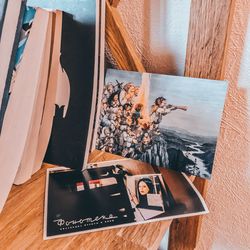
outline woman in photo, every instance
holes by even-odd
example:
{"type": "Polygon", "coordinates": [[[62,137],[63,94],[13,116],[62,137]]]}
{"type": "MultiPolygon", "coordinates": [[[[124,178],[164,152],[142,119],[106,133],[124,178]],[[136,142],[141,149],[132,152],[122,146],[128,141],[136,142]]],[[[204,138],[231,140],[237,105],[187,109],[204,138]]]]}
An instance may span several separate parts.
{"type": "MultiPolygon", "coordinates": [[[[149,204],[148,194],[149,195],[153,195],[153,194],[157,195],[157,193],[154,187],[152,180],[149,178],[143,178],[138,181],[136,189],[136,196],[134,195],[132,196],[132,200],[136,206],[137,208],[141,208],[146,209],[164,211],[163,206],[159,206],[159,203],[158,206],[154,204],[149,204]]],[[[159,193],[158,195],[160,195],[159,193]]]]}
{"type": "Polygon", "coordinates": [[[148,203],[147,196],[149,193],[152,194],[154,193],[154,187],[152,182],[151,179],[147,178],[143,178],[138,182],[137,186],[138,202],[137,207],[142,208],[147,208],[149,207],[148,203]]]}

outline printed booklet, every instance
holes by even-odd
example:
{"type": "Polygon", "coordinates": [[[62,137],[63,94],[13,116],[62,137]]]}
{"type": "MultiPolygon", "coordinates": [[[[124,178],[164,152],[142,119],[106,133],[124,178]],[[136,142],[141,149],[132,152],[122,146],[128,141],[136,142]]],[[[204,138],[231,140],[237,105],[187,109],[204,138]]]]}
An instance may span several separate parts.
{"type": "Polygon", "coordinates": [[[142,163],[138,161],[126,159],[118,161],[89,164],[86,169],[82,171],[63,168],[52,168],[47,170],[46,198],[45,205],[44,228],[44,239],[48,239],[87,232],[113,228],[169,219],[205,214],[208,210],[203,199],[191,182],[185,175],[174,171],[161,168],[155,169],[148,164],[142,163]]]}

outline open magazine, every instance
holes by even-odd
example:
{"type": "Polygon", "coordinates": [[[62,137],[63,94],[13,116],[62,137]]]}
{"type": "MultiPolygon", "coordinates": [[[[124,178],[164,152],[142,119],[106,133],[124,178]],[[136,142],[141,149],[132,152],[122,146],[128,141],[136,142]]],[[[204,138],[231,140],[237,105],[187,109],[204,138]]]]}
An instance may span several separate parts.
{"type": "Polygon", "coordinates": [[[183,217],[205,214],[208,210],[203,199],[191,182],[184,174],[174,172],[174,171],[162,169],[162,171],[157,170],[146,164],[144,169],[139,161],[127,160],[90,164],[82,171],[63,168],[52,168],[47,170],[47,176],[44,223],[44,238],[47,239],[117,227],[133,225],[150,222],[183,217]]]}

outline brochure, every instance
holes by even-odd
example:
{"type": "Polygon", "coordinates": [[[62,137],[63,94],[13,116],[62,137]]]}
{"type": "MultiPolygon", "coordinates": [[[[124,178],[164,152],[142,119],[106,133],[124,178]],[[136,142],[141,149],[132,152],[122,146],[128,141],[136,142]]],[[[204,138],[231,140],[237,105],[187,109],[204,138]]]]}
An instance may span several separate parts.
{"type": "Polygon", "coordinates": [[[52,168],[47,170],[47,178],[45,204],[44,225],[44,239],[48,239],[93,231],[133,225],[163,220],[197,215],[209,213],[202,197],[185,174],[165,169],[153,169],[150,165],[146,164],[144,169],[140,162],[128,159],[119,161],[89,164],[86,169],[82,171],[59,167],[60,168],[52,168]]]}

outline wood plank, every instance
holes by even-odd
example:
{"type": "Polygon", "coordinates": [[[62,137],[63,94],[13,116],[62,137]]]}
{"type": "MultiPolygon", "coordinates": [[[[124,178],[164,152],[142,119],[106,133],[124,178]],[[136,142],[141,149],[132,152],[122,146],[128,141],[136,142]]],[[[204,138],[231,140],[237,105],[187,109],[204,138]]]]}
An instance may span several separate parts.
{"type": "MultiPolygon", "coordinates": [[[[201,225],[203,216],[193,216],[195,217],[186,218],[174,219],[170,227],[169,248],[169,250],[190,250],[195,249],[197,243],[199,238],[200,230],[201,225]]],[[[207,181],[202,179],[198,177],[196,177],[193,183],[202,194],[203,198],[205,196],[207,188],[207,181]]]]}
{"type": "Polygon", "coordinates": [[[120,2],[120,0],[109,0],[109,2],[111,6],[116,8],[120,2]]]}
{"type": "MultiPolygon", "coordinates": [[[[185,76],[194,77],[213,79],[222,79],[227,37],[230,30],[231,23],[230,19],[234,10],[233,0],[207,0],[205,1],[193,0],[191,7],[189,32],[185,70],[185,76]]],[[[170,230],[169,249],[172,250],[176,249],[181,250],[190,250],[195,248],[199,238],[202,216],[197,217],[187,218],[174,220],[171,225],[170,230]]],[[[207,185],[207,181],[197,177],[193,180],[195,185],[204,198],[206,195],[207,185]]]]}
{"type": "Polygon", "coordinates": [[[140,60],[135,50],[132,42],[123,24],[120,16],[117,9],[111,6],[108,0],[106,0],[106,40],[108,47],[109,47],[113,57],[115,60],[119,69],[137,71],[141,72],[145,72],[145,69],[140,60]]]}
{"type": "Polygon", "coordinates": [[[225,45],[227,34],[228,24],[232,0],[206,0],[202,1],[198,0],[192,0],[190,18],[189,31],[187,49],[185,69],[185,76],[212,79],[221,79],[221,75],[224,57],[225,45]]]}

